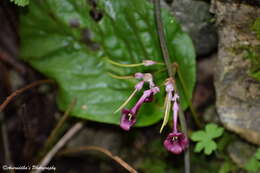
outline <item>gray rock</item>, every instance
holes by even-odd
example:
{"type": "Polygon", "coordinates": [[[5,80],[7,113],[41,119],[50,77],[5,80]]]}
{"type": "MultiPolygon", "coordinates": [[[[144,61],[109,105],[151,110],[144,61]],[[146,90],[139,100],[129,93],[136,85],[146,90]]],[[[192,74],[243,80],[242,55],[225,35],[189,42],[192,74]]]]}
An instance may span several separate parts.
{"type": "Polygon", "coordinates": [[[210,106],[206,109],[204,114],[203,115],[204,120],[208,123],[212,122],[217,124],[221,123],[220,122],[216,109],[215,105],[212,105],[210,106]]]}
{"type": "Polygon", "coordinates": [[[213,18],[209,11],[209,4],[205,2],[201,1],[193,0],[174,0],[170,7],[173,14],[182,25],[183,30],[187,32],[191,37],[194,43],[197,55],[198,56],[204,56],[209,54],[214,51],[217,47],[217,43],[218,41],[216,29],[213,23],[211,22],[213,18]]]}
{"type": "Polygon", "coordinates": [[[233,2],[226,3],[223,1],[214,1],[212,4],[212,11],[214,11],[217,17],[217,22],[219,29],[219,50],[215,73],[216,102],[217,110],[221,121],[226,128],[237,133],[244,138],[253,143],[260,145],[260,83],[254,80],[248,76],[247,72],[250,66],[250,62],[244,58],[245,56],[244,51],[234,51],[246,46],[255,46],[260,44],[259,40],[256,39],[256,35],[252,32],[250,28],[255,19],[260,16],[260,8],[255,7],[244,4],[237,4],[233,2]]]}
{"type": "Polygon", "coordinates": [[[241,140],[237,140],[235,141],[229,145],[227,151],[229,155],[233,162],[237,164],[238,167],[243,168],[245,165],[252,157],[256,151],[256,147],[245,142],[239,141],[241,140]]]}

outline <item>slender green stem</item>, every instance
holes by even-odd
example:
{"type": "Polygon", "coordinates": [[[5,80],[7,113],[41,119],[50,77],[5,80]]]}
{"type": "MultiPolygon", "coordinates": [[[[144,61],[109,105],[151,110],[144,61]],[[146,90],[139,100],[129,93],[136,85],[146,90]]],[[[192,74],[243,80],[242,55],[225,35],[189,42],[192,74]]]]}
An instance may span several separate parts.
{"type": "MultiPolygon", "coordinates": [[[[181,128],[184,134],[188,137],[188,132],[187,128],[186,121],[183,109],[182,110],[181,106],[180,104],[179,114],[179,118],[181,126],[181,128]]],[[[190,173],[190,154],[189,147],[188,147],[185,152],[184,155],[185,172],[186,173],[190,173]]]]}
{"type": "Polygon", "coordinates": [[[127,76],[121,76],[115,75],[109,72],[106,73],[113,78],[118,79],[131,79],[135,77],[133,76],[129,76],[131,75],[127,76]]]}
{"type": "Polygon", "coordinates": [[[109,63],[117,66],[124,67],[134,67],[143,66],[144,64],[143,63],[133,64],[122,64],[114,61],[106,57],[104,59],[109,63]]]}
{"type": "Polygon", "coordinates": [[[188,147],[185,152],[184,155],[184,159],[185,169],[185,173],[190,173],[191,172],[190,169],[191,169],[190,166],[190,147],[188,147]]]}

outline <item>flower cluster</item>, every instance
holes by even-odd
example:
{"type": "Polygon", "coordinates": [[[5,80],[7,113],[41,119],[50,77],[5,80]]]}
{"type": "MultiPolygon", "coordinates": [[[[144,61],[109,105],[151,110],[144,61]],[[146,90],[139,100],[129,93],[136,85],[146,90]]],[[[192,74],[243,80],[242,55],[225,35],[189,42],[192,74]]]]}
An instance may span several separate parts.
{"type": "MultiPolygon", "coordinates": [[[[130,96],[126,100],[115,112],[121,111],[121,115],[120,126],[123,130],[129,131],[132,126],[136,123],[137,119],[137,114],[139,110],[143,104],[148,102],[152,102],[154,95],[160,91],[158,87],[154,83],[152,74],[148,73],[137,73],[133,76],[137,79],[140,80],[135,86],[134,90],[130,96]],[[136,103],[131,109],[126,109],[125,107],[129,102],[136,94],[138,92],[142,90],[145,83],[149,84],[149,89],[143,91],[142,95],[136,103]]],[[[171,133],[170,132],[164,142],[164,146],[166,149],[174,154],[180,154],[188,147],[189,143],[187,136],[181,132],[178,131],[178,125],[179,103],[179,96],[174,87],[174,80],[170,77],[165,84],[166,97],[165,102],[165,110],[164,119],[160,131],[161,132],[168,122],[169,116],[171,109],[172,105],[173,119],[173,129],[171,133]]],[[[109,59],[107,59],[108,62],[115,65],[123,67],[135,67],[143,65],[144,66],[150,66],[156,64],[161,64],[151,60],[145,60],[141,63],[137,64],[120,64],[113,61],[109,59]]]]}
{"type": "Polygon", "coordinates": [[[170,133],[168,135],[164,142],[164,145],[166,149],[174,154],[181,154],[188,146],[188,139],[183,133],[179,132],[178,131],[178,126],[177,128],[178,122],[179,104],[179,95],[175,92],[174,91],[173,82],[172,80],[168,80],[165,85],[166,85],[167,99],[171,102],[173,102],[173,108],[172,106],[173,114],[173,131],[170,133]]]}
{"type": "MultiPolygon", "coordinates": [[[[154,84],[152,75],[149,73],[136,73],[135,76],[136,79],[140,79],[142,80],[135,85],[135,89],[133,93],[130,97],[132,98],[136,91],[141,91],[143,87],[144,84],[147,83],[149,84],[149,89],[144,91],[143,94],[132,108],[130,109],[123,108],[121,112],[122,116],[121,115],[120,127],[125,130],[128,131],[129,131],[132,126],[136,123],[136,118],[138,111],[142,105],[144,103],[153,101],[153,96],[157,93],[159,92],[159,88],[154,84]]],[[[127,99],[129,103],[130,100],[131,99],[127,99]]]]}

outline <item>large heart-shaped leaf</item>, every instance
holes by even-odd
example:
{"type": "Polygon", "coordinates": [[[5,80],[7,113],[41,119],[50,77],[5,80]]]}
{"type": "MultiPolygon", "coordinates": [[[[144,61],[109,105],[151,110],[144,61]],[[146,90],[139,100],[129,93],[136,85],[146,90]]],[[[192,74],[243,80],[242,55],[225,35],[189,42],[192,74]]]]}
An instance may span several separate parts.
{"type": "MultiPolygon", "coordinates": [[[[73,108],[72,115],[94,121],[116,124],[119,124],[119,114],[115,115],[113,112],[130,94],[136,81],[132,80],[123,80],[112,78],[107,72],[119,75],[130,75],[136,72],[150,72],[155,73],[156,84],[160,85],[167,76],[165,66],[149,68],[148,67],[128,68],[118,67],[108,63],[104,57],[107,57],[117,62],[129,64],[134,63],[139,63],[146,59],[156,60],[162,62],[163,60],[155,25],[153,9],[153,5],[145,0],[99,0],[97,5],[89,0],[35,0],[30,3],[27,11],[23,12],[20,29],[21,37],[21,57],[35,68],[47,76],[56,80],[59,86],[59,92],[57,101],[60,109],[65,110],[73,98],[77,97],[77,105],[73,108]]],[[[195,81],[195,56],[193,46],[191,41],[187,34],[182,31],[180,26],[167,10],[162,10],[162,16],[169,50],[172,61],[178,62],[180,71],[183,77],[188,93],[188,99],[191,99],[193,89],[195,81]]],[[[137,126],[145,126],[150,125],[160,120],[163,114],[163,91],[156,98],[155,103],[147,103],[142,107],[138,116],[137,126]]],[[[183,88],[177,80],[177,84],[180,91],[182,107],[187,108],[187,102],[183,92],[183,88]]]]}

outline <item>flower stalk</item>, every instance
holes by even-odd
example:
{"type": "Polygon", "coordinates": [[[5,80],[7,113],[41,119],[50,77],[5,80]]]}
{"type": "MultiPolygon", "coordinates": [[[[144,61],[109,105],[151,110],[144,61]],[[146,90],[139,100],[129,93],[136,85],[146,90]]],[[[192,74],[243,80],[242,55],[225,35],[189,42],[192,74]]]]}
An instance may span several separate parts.
{"type": "MultiPolygon", "coordinates": [[[[160,44],[162,50],[163,56],[168,72],[169,77],[170,77],[172,80],[174,75],[171,67],[171,63],[170,61],[169,54],[166,43],[164,34],[163,25],[161,19],[161,13],[160,0],[154,0],[154,9],[156,21],[158,36],[159,36],[160,44]]],[[[180,117],[181,127],[183,131],[185,136],[187,137],[187,130],[185,117],[183,111],[180,106],[180,117]]],[[[189,150],[188,148],[185,152],[184,160],[185,164],[185,173],[190,173],[190,163],[189,150]]],[[[175,92],[178,93],[177,88],[174,81],[173,85],[174,83],[175,92]]]]}

